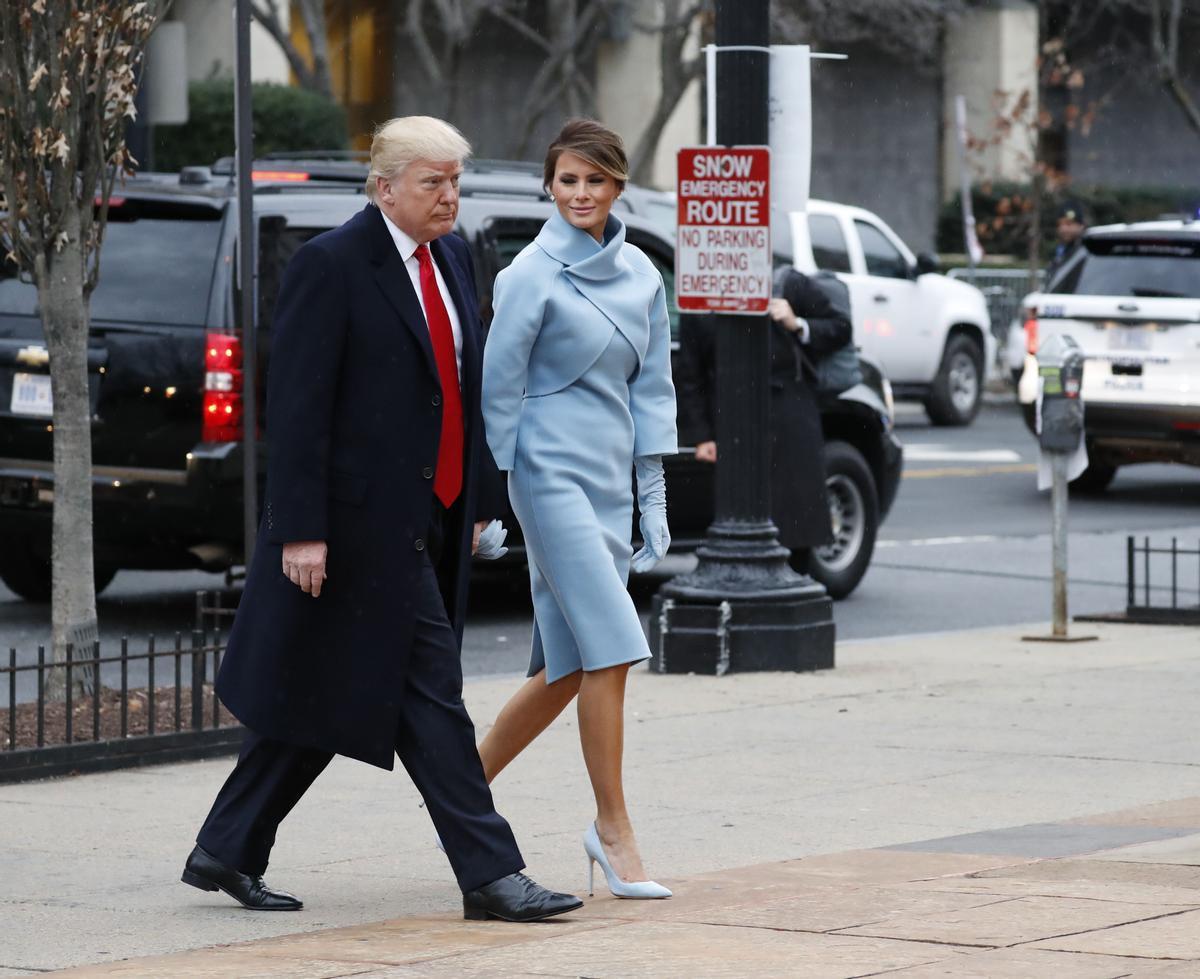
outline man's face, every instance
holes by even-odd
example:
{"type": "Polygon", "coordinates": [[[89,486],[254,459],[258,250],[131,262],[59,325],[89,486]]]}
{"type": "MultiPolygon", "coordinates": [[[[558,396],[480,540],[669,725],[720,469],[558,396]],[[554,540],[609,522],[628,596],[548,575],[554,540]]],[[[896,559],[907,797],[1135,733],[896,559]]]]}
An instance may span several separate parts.
{"type": "Polygon", "coordinates": [[[1070,244],[1076,241],[1082,234],[1085,229],[1084,224],[1074,218],[1066,217],[1060,217],[1057,222],[1057,236],[1059,241],[1064,244],[1070,244]]]}
{"type": "Polygon", "coordinates": [[[376,178],[376,201],[383,212],[403,231],[421,245],[451,232],[457,218],[459,202],[459,179],[464,167],[459,161],[439,161],[416,160],[398,175],[390,179],[376,178]]]}

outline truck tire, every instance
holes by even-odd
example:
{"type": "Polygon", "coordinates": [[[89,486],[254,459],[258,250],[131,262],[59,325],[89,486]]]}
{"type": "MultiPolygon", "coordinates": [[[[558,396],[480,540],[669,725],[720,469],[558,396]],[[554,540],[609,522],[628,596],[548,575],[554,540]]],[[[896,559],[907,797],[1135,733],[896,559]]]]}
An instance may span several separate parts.
{"type": "Polygon", "coordinates": [[[932,423],[938,426],[965,426],[972,422],[980,408],[984,383],[983,354],[976,342],[967,336],[959,334],[950,338],[946,346],[941,363],[925,407],[932,423]]]}
{"type": "Polygon", "coordinates": [[[1098,495],[1104,493],[1115,477],[1118,467],[1093,462],[1089,462],[1088,466],[1076,479],[1071,481],[1069,485],[1069,491],[1086,495],[1098,495]]]}
{"type": "Polygon", "coordinates": [[[810,575],[822,584],[832,598],[841,600],[851,594],[864,576],[871,560],[879,526],[879,508],[877,487],[872,473],[861,453],[850,443],[835,440],[827,443],[824,452],[826,475],[826,489],[833,527],[833,541],[828,545],[813,550],[810,566],[810,575]]]}
{"type": "MultiPolygon", "coordinates": [[[[50,562],[36,555],[27,540],[19,539],[0,550],[0,579],[13,592],[24,600],[39,603],[48,603],[51,599],[52,591],[50,562]]],[[[94,569],[96,595],[100,594],[112,581],[118,569],[110,565],[97,564],[94,569]]]]}

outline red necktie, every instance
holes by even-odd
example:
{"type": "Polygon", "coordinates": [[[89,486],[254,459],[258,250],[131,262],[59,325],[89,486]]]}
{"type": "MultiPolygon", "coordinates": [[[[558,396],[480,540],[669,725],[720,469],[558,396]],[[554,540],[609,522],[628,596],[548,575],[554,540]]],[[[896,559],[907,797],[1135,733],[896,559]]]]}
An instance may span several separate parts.
{"type": "Polygon", "coordinates": [[[435,494],[445,507],[449,508],[461,494],[463,475],[463,450],[464,440],[463,413],[453,330],[437,281],[429,248],[423,243],[415,250],[419,265],[422,302],[429,329],[442,391],[443,411],[435,478],[433,486],[435,494]]]}

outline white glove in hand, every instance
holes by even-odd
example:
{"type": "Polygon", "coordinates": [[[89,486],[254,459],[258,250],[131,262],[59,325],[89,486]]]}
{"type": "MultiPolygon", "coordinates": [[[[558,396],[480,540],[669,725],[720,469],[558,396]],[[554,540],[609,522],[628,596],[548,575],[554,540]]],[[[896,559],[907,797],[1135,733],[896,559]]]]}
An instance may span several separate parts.
{"type": "Polygon", "coordinates": [[[661,456],[645,456],[635,459],[639,510],[641,514],[639,525],[644,543],[642,548],[632,558],[631,567],[634,572],[643,573],[652,569],[665,557],[671,542],[667,518],[665,480],[661,456]]]}
{"type": "Polygon", "coordinates": [[[502,546],[507,536],[507,530],[499,520],[493,519],[481,532],[475,556],[482,560],[496,560],[507,554],[509,548],[502,546]]]}

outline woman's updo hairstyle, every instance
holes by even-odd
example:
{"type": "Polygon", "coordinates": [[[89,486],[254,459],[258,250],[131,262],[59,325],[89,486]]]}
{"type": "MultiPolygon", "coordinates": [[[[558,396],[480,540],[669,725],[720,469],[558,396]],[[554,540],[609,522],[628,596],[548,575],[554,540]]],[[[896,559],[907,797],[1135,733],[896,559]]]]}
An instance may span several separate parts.
{"type": "Polygon", "coordinates": [[[628,163],[624,142],[618,134],[595,120],[579,118],[569,120],[549,147],[544,164],[544,188],[548,189],[553,181],[558,161],[562,154],[568,152],[581,158],[616,181],[619,188],[623,190],[628,179],[628,163]]]}

